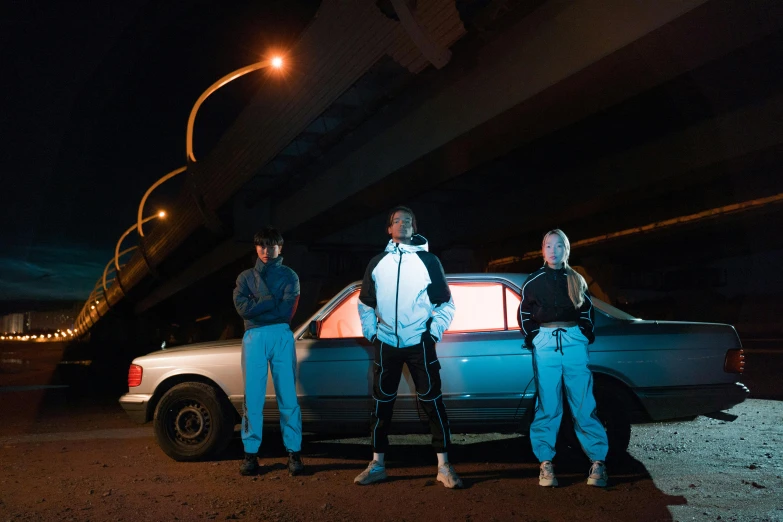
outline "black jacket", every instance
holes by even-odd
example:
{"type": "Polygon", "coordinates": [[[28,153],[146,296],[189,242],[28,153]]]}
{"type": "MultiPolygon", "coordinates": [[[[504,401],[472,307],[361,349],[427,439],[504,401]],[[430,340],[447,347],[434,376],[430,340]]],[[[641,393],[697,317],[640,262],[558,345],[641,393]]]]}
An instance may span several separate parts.
{"type": "Polygon", "coordinates": [[[575,309],[568,293],[568,275],[565,269],[553,269],[546,265],[530,274],[523,285],[521,295],[521,300],[518,317],[519,324],[525,339],[525,346],[533,347],[532,340],[538,332],[541,324],[553,322],[576,322],[590,344],[594,341],[593,323],[594,315],[591,297],[586,290],[584,294],[584,301],[579,310],[575,309]]]}

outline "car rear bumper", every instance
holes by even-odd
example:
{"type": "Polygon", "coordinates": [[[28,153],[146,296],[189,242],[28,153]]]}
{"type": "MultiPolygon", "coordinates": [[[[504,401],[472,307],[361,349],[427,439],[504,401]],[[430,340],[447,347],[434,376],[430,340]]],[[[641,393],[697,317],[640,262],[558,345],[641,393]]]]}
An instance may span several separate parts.
{"type": "Polygon", "coordinates": [[[131,419],[136,423],[143,424],[148,422],[147,409],[151,396],[146,394],[129,394],[122,395],[119,400],[120,404],[131,419]]]}
{"type": "Polygon", "coordinates": [[[672,387],[640,388],[634,390],[653,421],[689,417],[706,414],[730,408],[742,402],[748,397],[749,391],[741,382],[722,384],[672,387]]]}

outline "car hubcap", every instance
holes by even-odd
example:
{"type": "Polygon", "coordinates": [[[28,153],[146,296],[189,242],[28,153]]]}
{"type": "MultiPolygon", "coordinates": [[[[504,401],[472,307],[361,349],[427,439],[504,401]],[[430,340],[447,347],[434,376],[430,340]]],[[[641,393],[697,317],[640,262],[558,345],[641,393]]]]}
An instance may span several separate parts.
{"type": "Polygon", "coordinates": [[[175,438],[182,443],[189,445],[197,444],[203,441],[209,433],[210,421],[209,412],[201,405],[196,403],[185,405],[178,409],[173,423],[175,438]]]}

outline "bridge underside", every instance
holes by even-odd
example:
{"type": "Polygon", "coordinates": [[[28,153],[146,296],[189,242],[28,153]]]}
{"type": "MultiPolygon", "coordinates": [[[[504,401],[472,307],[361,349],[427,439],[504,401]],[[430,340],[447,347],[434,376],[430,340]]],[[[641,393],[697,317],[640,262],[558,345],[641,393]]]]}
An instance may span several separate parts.
{"type": "MultiPolygon", "coordinates": [[[[147,264],[134,257],[121,281],[128,282],[116,301],[129,313],[156,316],[170,322],[206,317],[220,325],[233,321],[229,294],[236,274],[252,262],[252,233],[264,223],[274,223],[286,235],[285,258],[303,277],[301,318],[345,282],[361,277],[365,262],[385,244],[384,221],[387,208],[402,202],[416,211],[421,230],[450,271],[485,270],[491,260],[519,256],[538,247],[542,233],[557,226],[578,240],[783,193],[783,88],[783,4],[775,1],[708,1],[640,3],[583,0],[574,2],[491,2],[465,23],[467,33],[442,39],[454,55],[441,70],[382,51],[353,82],[344,78],[344,89],[321,87],[325,101],[295,121],[274,110],[280,94],[262,92],[204,161],[188,166],[191,182],[181,198],[179,228],[152,234],[144,247],[147,264]],[[273,144],[270,131],[279,131],[273,144]]],[[[669,267],[678,274],[720,259],[769,253],[783,248],[782,235],[770,233],[768,223],[780,221],[780,203],[772,202],[747,210],[596,243],[572,252],[573,263],[584,265],[616,300],[624,300],[623,286],[669,267]]],[[[538,265],[534,260],[507,265],[509,270],[528,270],[538,265]]],[[[294,86],[308,85],[305,77],[290,79],[294,86]]]]}

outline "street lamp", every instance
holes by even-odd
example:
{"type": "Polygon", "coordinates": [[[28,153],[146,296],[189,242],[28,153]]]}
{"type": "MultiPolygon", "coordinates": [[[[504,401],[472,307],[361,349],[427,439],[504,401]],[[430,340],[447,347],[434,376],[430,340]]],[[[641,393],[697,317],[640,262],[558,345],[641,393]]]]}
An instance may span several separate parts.
{"type": "MultiPolygon", "coordinates": [[[[107,278],[110,266],[115,262],[113,257],[106,265],[104,271],[103,270],[102,284],[104,291],[104,293],[108,292],[108,282],[107,278]]],[[[134,246],[128,248],[120,252],[119,253],[118,258],[138,248],[135,244],[134,246]]]]}
{"type": "Polygon", "coordinates": [[[170,172],[162,177],[151,186],[145,193],[141,200],[137,214],[137,231],[140,237],[144,237],[142,226],[143,222],[142,215],[143,209],[147,199],[154,189],[169,179],[185,171],[187,167],[183,166],[170,172]]]}
{"type": "MultiPolygon", "coordinates": [[[[115,253],[114,262],[117,273],[120,271],[119,261],[118,261],[120,253],[120,247],[122,242],[133,230],[137,228],[137,224],[135,224],[130,227],[122,234],[117,243],[115,249],[115,253]]],[[[161,211],[156,214],[151,215],[143,219],[140,223],[144,223],[157,218],[164,218],[167,214],[163,211],[161,211]]]]}
{"type": "Polygon", "coordinates": [[[188,160],[195,163],[196,159],[194,155],[192,141],[194,121],[198,110],[207,97],[224,85],[246,74],[263,68],[272,67],[276,69],[282,68],[283,64],[283,59],[279,56],[275,56],[270,59],[258,62],[234,71],[226,75],[216,82],[203,92],[194,105],[190,113],[187,126],[186,143],[187,156],[188,160]]]}

